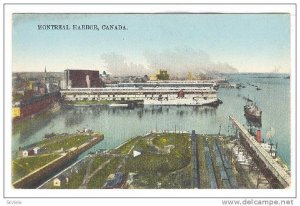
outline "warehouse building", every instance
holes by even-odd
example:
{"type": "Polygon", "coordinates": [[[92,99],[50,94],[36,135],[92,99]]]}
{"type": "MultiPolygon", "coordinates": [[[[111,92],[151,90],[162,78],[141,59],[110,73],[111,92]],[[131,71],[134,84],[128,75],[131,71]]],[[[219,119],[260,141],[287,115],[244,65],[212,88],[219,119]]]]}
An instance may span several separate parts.
{"type": "Polygon", "coordinates": [[[93,70],[74,70],[68,69],[64,71],[64,88],[68,89],[73,88],[96,88],[103,87],[103,85],[102,80],[101,80],[99,75],[99,71],[93,70]]]}

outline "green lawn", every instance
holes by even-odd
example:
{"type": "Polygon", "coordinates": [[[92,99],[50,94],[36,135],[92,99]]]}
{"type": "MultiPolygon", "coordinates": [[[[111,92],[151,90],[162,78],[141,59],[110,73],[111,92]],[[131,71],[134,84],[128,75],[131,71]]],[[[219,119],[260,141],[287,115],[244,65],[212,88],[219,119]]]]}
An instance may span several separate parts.
{"type": "Polygon", "coordinates": [[[138,174],[134,184],[138,187],[145,188],[158,188],[158,181],[162,184],[162,188],[175,188],[182,184],[182,188],[190,188],[191,170],[190,164],[191,158],[190,143],[188,134],[163,134],[157,135],[153,134],[152,145],[149,138],[142,138],[138,139],[133,149],[143,152],[140,156],[136,157],[130,156],[127,160],[125,165],[120,169],[125,173],[134,172],[138,174]],[[161,154],[155,146],[156,146],[162,149],[168,145],[174,145],[174,148],[170,150],[170,154],[161,154]]]}
{"type": "MultiPolygon", "coordinates": [[[[61,189],[75,189],[80,187],[83,181],[83,179],[86,173],[86,168],[87,164],[86,162],[83,166],[82,165],[78,171],[78,173],[74,172],[72,174],[69,178],[69,182],[67,184],[66,182],[61,185],[62,186],[58,188],[61,189]]],[[[56,188],[58,187],[54,187],[52,188],[56,188]]]]}
{"type": "Polygon", "coordinates": [[[45,165],[53,160],[58,158],[60,156],[56,154],[48,154],[46,155],[40,155],[23,158],[21,158],[13,160],[12,165],[12,170],[13,176],[12,174],[13,181],[15,181],[23,177],[37,169],[45,165]]]}
{"type": "Polygon", "coordinates": [[[125,166],[125,171],[128,172],[154,173],[162,173],[164,176],[170,172],[186,167],[190,163],[191,157],[190,144],[189,140],[189,136],[184,134],[165,134],[160,137],[154,137],[153,143],[160,147],[163,147],[167,145],[171,144],[175,146],[175,148],[171,150],[170,154],[155,154],[155,148],[149,144],[148,144],[146,139],[139,140],[135,146],[135,149],[139,149],[142,150],[142,155],[134,158],[132,157],[127,160],[127,164],[125,166]]]}
{"type": "Polygon", "coordinates": [[[115,173],[118,166],[122,158],[116,157],[111,160],[109,164],[108,164],[94,175],[90,180],[87,188],[92,189],[98,189],[102,187],[106,181],[107,177],[111,174],[113,174],[115,173]]]}
{"type": "Polygon", "coordinates": [[[90,140],[91,138],[92,140],[92,136],[79,134],[79,135],[58,136],[53,138],[51,138],[44,140],[37,144],[40,148],[45,149],[46,152],[50,153],[61,149],[62,148],[65,150],[69,149],[73,147],[77,147],[90,140]]]}
{"type": "Polygon", "coordinates": [[[128,153],[132,147],[137,142],[140,137],[135,137],[137,138],[134,138],[130,140],[126,143],[117,149],[114,150],[115,153],[121,154],[125,155],[128,154],[128,153]]]}
{"type": "MultiPolygon", "coordinates": [[[[77,173],[73,172],[69,177],[69,181],[68,183],[64,182],[61,186],[62,187],[54,187],[52,181],[50,187],[49,185],[49,189],[78,189],[81,185],[83,182],[84,176],[86,175],[88,164],[90,164],[90,162],[85,162],[80,168],[77,173]]],[[[94,176],[90,181],[87,188],[101,188],[101,187],[105,182],[108,175],[115,172],[115,170],[118,165],[120,159],[113,159],[110,163],[110,164],[105,167],[94,176]]],[[[88,161],[92,161],[91,169],[89,174],[93,173],[100,165],[112,157],[106,156],[101,156],[96,156],[88,161]]]]}
{"type": "Polygon", "coordinates": [[[134,181],[135,183],[133,184],[139,188],[153,189],[157,188],[157,183],[162,181],[161,176],[162,175],[155,173],[148,173],[144,172],[146,173],[138,173],[138,178],[134,181]]]}
{"type": "Polygon", "coordinates": [[[103,163],[112,157],[101,155],[98,156],[96,156],[93,160],[91,167],[91,173],[95,170],[103,163]]]}
{"type": "MultiPolygon", "coordinates": [[[[112,150],[112,154],[102,155],[98,155],[91,159],[80,168],[78,172],[69,177],[69,183],[64,183],[61,188],[77,188],[81,185],[87,169],[87,166],[90,165],[90,175],[102,164],[111,158],[111,161],[95,174],[90,180],[87,185],[87,188],[92,189],[97,189],[102,188],[105,183],[108,176],[115,173],[118,167],[125,157],[125,164],[118,170],[125,174],[132,172],[137,173],[132,186],[139,188],[163,188],[168,189],[176,188],[178,189],[191,188],[192,171],[191,156],[191,143],[189,134],[162,134],[158,135],[155,134],[151,137],[137,137],[130,140],[116,150],[112,150]],[[129,150],[134,146],[134,150],[138,150],[142,153],[140,156],[134,157],[131,155],[126,156],[129,150]],[[174,148],[170,150],[170,153],[161,152],[163,148],[168,145],[174,145],[174,148]]],[[[219,165],[216,164],[216,156],[213,150],[213,144],[215,139],[208,136],[198,137],[198,150],[200,170],[200,181],[201,188],[210,188],[207,169],[205,161],[204,144],[206,138],[208,138],[210,153],[218,184],[222,189],[222,182],[220,176],[220,170],[219,165]]]]}
{"type": "Polygon", "coordinates": [[[182,169],[175,172],[169,174],[163,178],[162,179],[162,183],[161,188],[170,189],[188,189],[192,188],[192,171],[191,164],[188,165],[188,166],[182,169]]]}
{"type": "Polygon", "coordinates": [[[200,187],[204,189],[205,188],[210,188],[209,181],[208,183],[209,178],[206,164],[205,157],[204,143],[207,136],[203,136],[205,137],[200,137],[196,140],[198,140],[197,144],[198,154],[199,167],[200,173],[200,187]]]}
{"type": "Polygon", "coordinates": [[[31,146],[39,147],[43,150],[43,154],[21,158],[14,159],[12,163],[12,169],[13,173],[12,178],[13,178],[13,182],[27,175],[37,169],[45,165],[55,159],[59,157],[60,155],[54,152],[61,149],[67,150],[74,147],[77,147],[87,142],[93,138],[92,135],[80,134],[70,135],[58,135],[54,137],[45,139],[31,146]]]}
{"type": "Polygon", "coordinates": [[[146,139],[142,138],[140,139],[136,142],[136,143],[134,147],[134,150],[142,151],[144,153],[151,154],[156,152],[157,151],[153,145],[148,144],[146,139]]]}
{"type": "Polygon", "coordinates": [[[172,137],[174,137],[174,136],[170,136],[168,137],[165,135],[164,135],[160,137],[155,137],[153,140],[153,144],[154,144],[159,147],[162,148],[167,145],[170,144],[171,140],[172,137]]]}

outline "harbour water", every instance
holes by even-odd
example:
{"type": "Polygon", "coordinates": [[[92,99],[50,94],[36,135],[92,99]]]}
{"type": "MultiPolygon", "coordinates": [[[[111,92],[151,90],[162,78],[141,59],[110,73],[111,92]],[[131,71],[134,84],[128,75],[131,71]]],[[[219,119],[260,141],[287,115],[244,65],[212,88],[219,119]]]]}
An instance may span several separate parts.
{"type": "Polygon", "coordinates": [[[22,147],[40,140],[47,134],[52,133],[71,133],[84,128],[88,128],[103,133],[105,137],[105,139],[88,151],[94,151],[98,149],[111,149],[121,144],[130,138],[148,133],[152,130],[182,130],[191,132],[193,130],[200,134],[205,133],[212,134],[216,134],[220,131],[223,134],[234,134],[228,119],[229,115],[233,116],[246,126],[249,125],[244,115],[243,108],[248,97],[256,102],[258,106],[263,112],[261,130],[264,139],[272,127],[273,135],[271,139],[273,143],[278,143],[278,154],[290,167],[290,154],[291,126],[290,115],[291,111],[290,104],[290,80],[286,78],[287,74],[237,74],[229,76],[230,81],[243,84],[245,88],[236,89],[220,88],[218,91],[218,98],[224,102],[216,108],[205,106],[151,106],[139,107],[131,109],[127,108],[111,108],[107,106],[75,107],[62,107],[61,110],[53,114],[46,114],[34,119],[26,120],[14,128],[12,140],[12,148],[13,154],[17,151],[20,146],[22,147]],[[257,86],[262,90],[256,90],[257,86]]]}

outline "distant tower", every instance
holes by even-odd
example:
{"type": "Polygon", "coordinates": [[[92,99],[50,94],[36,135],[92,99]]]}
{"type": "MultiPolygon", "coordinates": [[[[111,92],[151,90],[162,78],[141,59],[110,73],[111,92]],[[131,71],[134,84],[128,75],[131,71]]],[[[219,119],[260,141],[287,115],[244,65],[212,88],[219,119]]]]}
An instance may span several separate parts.
{"type": "Polygon", "coordinates": [[[47,81],[47,74],[46,67],[45,65],[44,74],[44,80],[46,84],[47,81]]]}
{"type": "Polygon", "coordinates": [[[49,93],[49,88],[50,86],[48,80],[47,82],[48,78],[47,80],[47,74],[46,67],[45,65],[44,76],[44,82],[46,86],[47,91],[45,92],[48,93],[49,93]]]}

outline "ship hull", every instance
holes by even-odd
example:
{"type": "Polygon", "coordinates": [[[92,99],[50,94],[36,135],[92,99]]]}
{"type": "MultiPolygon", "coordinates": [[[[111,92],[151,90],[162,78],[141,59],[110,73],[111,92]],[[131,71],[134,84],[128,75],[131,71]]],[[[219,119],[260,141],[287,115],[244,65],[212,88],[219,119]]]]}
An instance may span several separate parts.
{"type": "Polygon", "coordinates": [[[67,101],[95,100],[93,101],[103,100],[127,102],[140,102],[146,105],[188,105],[192,106],[205,105],[211,105],[215,106],[222,102],[217,98],[217,93],[214,89],[208,88],[197,88],[185,87],[181,88],[173,87],[160,87],[159,86],[155,87],[139,88],[133,87],[119,88],[119,87],[84,89],[74,89],[61,91],[62,93],[62,98],[67,101]]]}
{"type": "Polygon", "coordinates": [[[214,105],[218,103],[220,101],[216,98],[193,98],[175,98],[173,99],[161,99],[163,100],[155,99],[145,99],[144,101],[144,105],[153,105],[172,106],[177,106],[181,105],[188,106],[193,106],[210,105],[214,105]]]}
{"type": "Polygon", "coordinates": [[[20,108],[20,116],[13,118],[13,121],[19,121],[24,119],[29,118],[41,113],[46,110],[52,107],[57,107],[57,103],[59,102],[60,98],[60,94],[59,92],[55,92],[57,93],[49,94],[37,98],[33,98],[24,102],[22,102],[19,108],[20,108]]]}
{"type": "Polygon", "coordinates": [[[261,116],[256,116],[249,114],[245,112],[244,116],[245,114],[245,116],[248,120],[256,122],[261,123],[261,116]]]}
{"type": "Polygon", "coordinates": [[[244,112],[246,113],[243,115],[247,116],[245,117],[252,121],[261,122],[261,115],[256,115],[252,114],[246,110],[244,112]]]}

